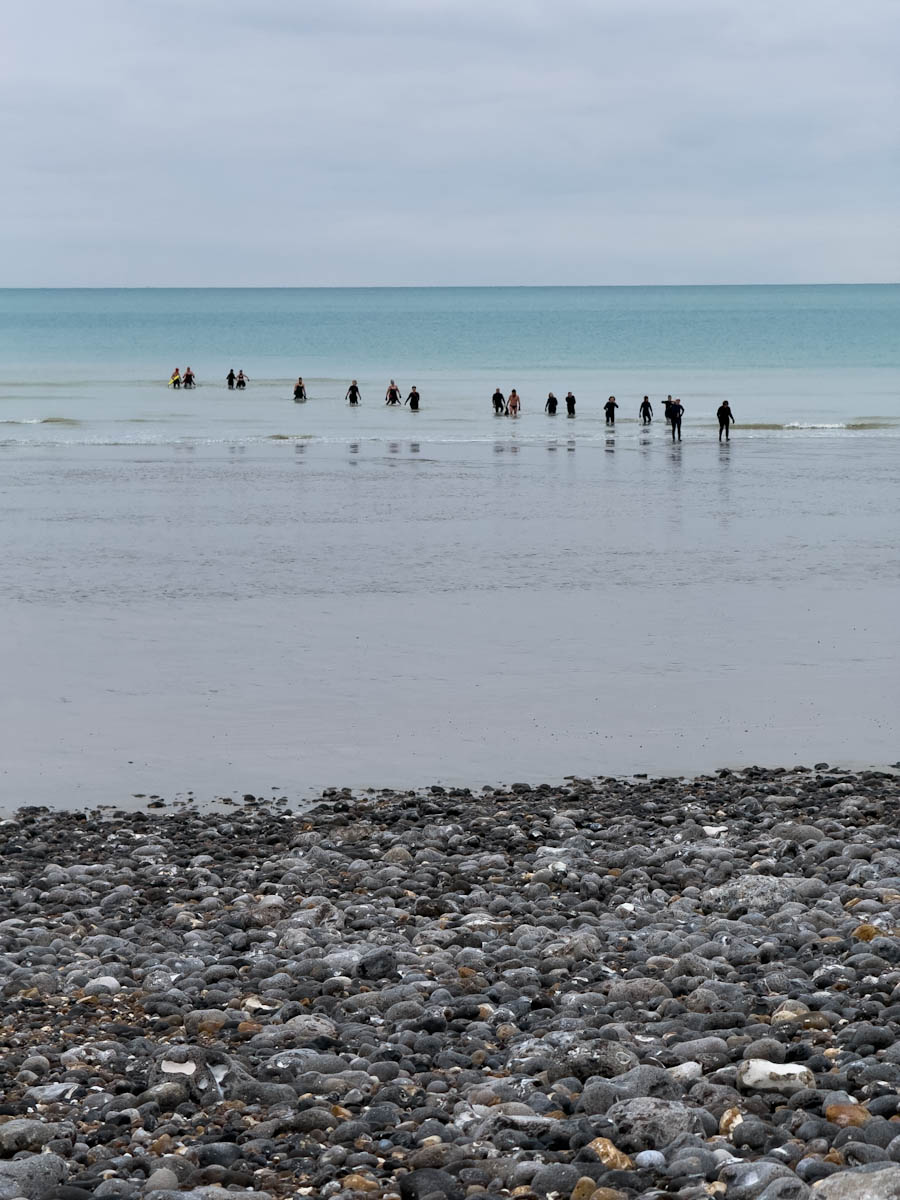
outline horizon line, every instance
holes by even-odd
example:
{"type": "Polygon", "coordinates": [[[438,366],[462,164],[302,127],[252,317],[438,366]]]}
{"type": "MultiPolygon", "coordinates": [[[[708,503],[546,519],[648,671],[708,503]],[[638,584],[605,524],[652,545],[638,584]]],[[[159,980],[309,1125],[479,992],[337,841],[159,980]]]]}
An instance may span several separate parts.
{"type": "Polygon", "coordinates": [[[183,291],[306,290],[336,291],[341,290],[524,290],[608,289],[613,290],[639,289],[760,288],[857,287],[900,287],[900,280],[890,281],[834,281],[718,283],[631,283],[627,284],[587,283],[545,284],[541,283],[515,284],[277,284],[206,284],[202,285],[114,284],[0,284],[0,291],[107,291],[183,291]]]}

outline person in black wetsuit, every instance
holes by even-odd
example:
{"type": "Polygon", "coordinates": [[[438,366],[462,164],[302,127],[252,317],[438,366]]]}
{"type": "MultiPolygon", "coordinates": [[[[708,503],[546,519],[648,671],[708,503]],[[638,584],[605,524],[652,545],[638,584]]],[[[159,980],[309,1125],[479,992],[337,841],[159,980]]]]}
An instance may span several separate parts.
{"type": "Polygon", "coordinates": [[[681,429],[682,417],[685,411],[679,399],[675,399],[672,403],[669,412],[669,418],[671,423],[673,443],[676,439],[677,432],[677,440],[681,442],[681,429]]]}
{"type": "Polygon", "coordinates": [[[667,423],[669,423],[671,419],[671,410],[673,402],[671,394],[669,394],[664,405],[664,418],[667,423]]]}
{"type": "Polygon", "coordinates": [[[574,417],[575,415],[576,398],[572,392],[568,390],[565,400],[567,411],[567,417],[574,417]]]}
{"type": "Polygon", "coordinates": [[[735,421],[729,402],[726,399],[717,410],[717,415],[719,426],[719,440],[721,443],[723,431],[727,442],[730,440],[729,432],[730,424],[735,421]]]}
{"type": "Polygon", "coordinates": [[[639,408],[639,414],[644,425],[651,423],[653,413],[652,406],[647,396],[644,397],[639,408]]]}
{"type": "Polygon", "coordinates": [[[419,411],[419,406],[420,396],[414,384],[405,402],[409,404],[411,411],[419,411]]]}
{"type": "Polygon", "coordinates": [[[234,390],[236,378],[235,371],[231,368],[226,378],[227,385],[229,390],[234,390]]]}
{"type": "Polygon", "coordinates": [[[351,384],[348,389],[345,398],[351,406],[358,406],[361,399],[361,393],[356,380],[352,380],[351,384]]]}
{"type": "Polygon", "coordinates": [[[545,411],[550,415],[556,415],[557,411],[558,400],[552,392],[550,392],[545,405],[545,411]]]}
{"type": "Polygon", "coordinates": [[[304,383],[302,377],[298,377],[297,383],[294,388],[293,395],[295,401],[299,401],[308,399],[304,383]]]}
{"type": "Polygon", "coordinates": [[[505,411],[505,397],[498,387],[495,391],[492,397],[493,410],[495,415],[502,415],[505,411]]]}
{"type": "Polygon", "coordinates": [[[604,407],[604,411],[606,415],[606,425],[614,425],[615,421],[615,410],[618,406],[614,396],[610,396],[604,407]]]}
{"type": "Polygon", "coordinates": [[[386,391],[385,402],[387,406],[399,406],[401,403],[401,391],[392,378],[386,391]]]}

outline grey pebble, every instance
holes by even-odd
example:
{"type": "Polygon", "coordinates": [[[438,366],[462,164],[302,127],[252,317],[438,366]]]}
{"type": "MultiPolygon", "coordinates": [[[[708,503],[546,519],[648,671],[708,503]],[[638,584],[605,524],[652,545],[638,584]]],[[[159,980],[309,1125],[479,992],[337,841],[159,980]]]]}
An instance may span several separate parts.
{"type": "Polygon", "coordinates": [[[186,804],[152,812],[23,810],[0,828],[0,1010],[5,1048],[0,1130],[0,1200],[133,1200],[259,1200],[259,1196],[400,1192],[404,1200],[501,1194],[519,1186],[566,1199],[582,1175],[627,1196],[696,1198],[727,1182],[727,1200],[777,1200],[892,1195],[900,1165],[900,987],[900,836],[895,823],[900,782],[886,772],[829,770],[750,767],[691,779],[572,779],[562,786],[351,793],[337,789],[304,813],[246,797],[239,817],[186,804]],[[633,1166],[614,1166],[616,1152],[633,1156],[633,1166]]]}

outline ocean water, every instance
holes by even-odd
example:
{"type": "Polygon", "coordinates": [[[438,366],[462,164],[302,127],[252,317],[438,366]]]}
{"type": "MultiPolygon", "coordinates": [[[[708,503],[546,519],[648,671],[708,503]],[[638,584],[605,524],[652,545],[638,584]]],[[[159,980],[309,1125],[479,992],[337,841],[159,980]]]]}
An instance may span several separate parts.
{"type": "Polygon", "coordinates": [[[843,287],[85,291],[0,291],[0,639],[7,683],[0,701],[0,804],[143,803],[134,794],[286,794],[298,800],[327,785],[404,786],[558,780],[567,774],[686,773],[751,762],[885,764],[899,759],[897,650],[900,415],[900,287],[843,287]],[[422,393],[421,412],[384,408],[388,378],[422,393]],[[660,408],[669,391],[686,406],[682,443],[673,445],[660,408]],[[493,417],[489,397],[496,385],[523,395],[521,418],[493,417]],[[542,413],[548,389],[579,397],[575,421],[542,413]],[[718,444],[714,409],[727,397],[738,419],[729,444],[718,444]],[[165,388],[172,367],[192,365],[200,385],[190,393],[165,388]],[[252,379],[246,393],[227,392],[223,377],[231,365],[252,379]],[[601,403],[613,393],[621,404],[614,431],[604,425],[601,403]],[[360,380],[364,403],[352,410],[342,400],[351,377],[360,380]],[[645,392],[657,411],[648,429],[635,419],[645,392]],[[302,373],[310,400],[294,405],[290,388],[302,373]]]}

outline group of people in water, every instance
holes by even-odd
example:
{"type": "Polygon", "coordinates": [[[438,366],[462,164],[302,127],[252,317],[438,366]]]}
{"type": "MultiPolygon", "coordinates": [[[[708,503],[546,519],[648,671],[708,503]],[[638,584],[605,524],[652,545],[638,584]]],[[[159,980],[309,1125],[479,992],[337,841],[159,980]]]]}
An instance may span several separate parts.
{"type": "MultiPolygon", "coordinates": [[[[522,401],[515,387],[506,396],[498,386],[492,396],[493,413],[498,416],[518,417],[522,411],[522,401]]],[[[408,405],[411,411],[419,411],[421,398],[416,385],[412,386],[404,400],[400,388],[392,378],[385,392],[385,405],[391,407],[408,405]]],[[[680,441],[682,421],[685,410],[680,400],[669,394],[664,403],[664,419],[671,429],[672,441],[680,441]]],[[[736,421],[727,399],[719,407],[716,412],[719,428],[719,440],[730,440],[730,426],[736,421]]],[[[191,368],[186,367],[183,376],[176,367],[169,381],[169,386],[176,388],[194,388],[196,379],[191,368]]],[[[232,367],[225,378],[229,390],[243,390],[250,380],[241,369],[236,374],[232,367]]],[[[645,395],[638,408],[638,416],[643,426],[651,425],[654,413],[649,397],[645,395]]],[[[607,426],[614,426],[619,406],[614,395],[609,397],[603,406],[607,426]]],[[[362,395],[356,379],[350,383],[344,398],[351,407],[360,406],[362,395]]],[[[296,402],[307,401],[307,391],[302,377],[298,377],[293,389],[293,397],[296,402]]],[[[557,415],[559,401],[551,390],[544,405],[544,412],[551,416],[557,415]]],[[[575,417],[576,397],[569,390],[564,399],[567,417],[575,417]]]]}
{"type": "Polygon", "coordinates": [[[226,377],[226,383],[229,390],[244,390],[249,382],[249,377],[244,374],[243,370],[239,370],[236,375],[232,367],[226,377]]]}
{"type": "Polygon", "coordinates": [[[192,389],[195,385],[195,375],[190,366],[187,366],[182,375],[178,366],[174,369],[167,385],[175,389],[192,389]]]}

